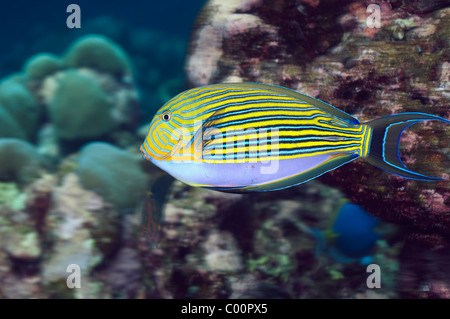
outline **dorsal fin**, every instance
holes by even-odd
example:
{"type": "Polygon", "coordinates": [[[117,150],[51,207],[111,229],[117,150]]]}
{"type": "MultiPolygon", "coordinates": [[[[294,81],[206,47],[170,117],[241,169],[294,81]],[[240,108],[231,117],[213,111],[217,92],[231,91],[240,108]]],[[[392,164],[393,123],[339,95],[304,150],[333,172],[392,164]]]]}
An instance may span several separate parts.
{"type": "Polygon", "coordinates": [[[301,100],[322,110],[334,116],[343,120],[351,125],[356,125],[361,123],[357,119],[333,106],[326,103],[322,101],[312,97],[305,94],[300,93],[294,90],[286,88],[280,86],[264,84],[260,83],[244,82],[237,83],[228,83],[214,84],[209,86],[228,86],[250,88],[254,88],[272,91],[295,98],[301,100]]]}

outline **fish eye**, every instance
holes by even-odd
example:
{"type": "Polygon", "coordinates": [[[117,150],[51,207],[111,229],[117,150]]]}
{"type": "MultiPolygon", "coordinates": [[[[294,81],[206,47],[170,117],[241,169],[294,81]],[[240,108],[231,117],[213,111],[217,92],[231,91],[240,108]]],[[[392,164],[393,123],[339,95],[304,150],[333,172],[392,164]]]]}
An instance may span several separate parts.
{"type": "Polygon", "coordinates": [[[170,121],[171,117],[172,119],[172,115],[170,111],[167,111],[163,112],[161,117],[163,121],[167,122],[170,121]]]}

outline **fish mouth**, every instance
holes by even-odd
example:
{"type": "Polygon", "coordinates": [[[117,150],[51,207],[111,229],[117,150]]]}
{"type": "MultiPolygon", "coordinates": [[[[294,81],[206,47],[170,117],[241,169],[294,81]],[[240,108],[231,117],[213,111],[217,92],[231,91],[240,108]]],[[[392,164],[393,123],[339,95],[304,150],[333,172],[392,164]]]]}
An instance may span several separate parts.
{"type": "Polygon", "coordinates": [[[152,162],[153,160],[154,159],[150,156],[149,155],[145,150],[143,144],[140,146],[140,150],[143,154],[143,158],[148,161],[152,162]]]}
{"type": "Polygon", "coordinates": [[[185,146],[182,139],[180,138],[175,138],[175,146],[165,155],[156,156],[146,151],[146,150],[143,143],[142,145],[141,143],[140,150],[143,154],[144,159],[149,160],[147,161],[153,162],[162,160],[166,160],[173,156],[175,153],[179,151],[179,149],[185,146]]]}
{"type": "Polygon", "coordinates": [[[177,143],[175,147],[166,155],[161,157],[155,157],[147,153],[144,148],[142,144],[140,147],[140,151],[142,152],[143,156],[144,159],[148,161],[153,162],[160,160],[166,160],[173,156],[180,148],[181,147],[181,143],[177,143]]]}
{"type": "Polygon", "coordinates": [[[147,160],[151,162],[153,162],[153,158],[145,154],[142,156],[147,160]]]}

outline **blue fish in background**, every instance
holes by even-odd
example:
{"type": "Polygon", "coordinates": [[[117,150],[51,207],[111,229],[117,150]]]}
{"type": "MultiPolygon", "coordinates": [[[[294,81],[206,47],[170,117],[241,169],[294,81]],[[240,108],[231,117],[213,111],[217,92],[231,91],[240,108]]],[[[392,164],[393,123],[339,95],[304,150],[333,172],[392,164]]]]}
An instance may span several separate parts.
{"type": "Polygon", "coordinates": [[[381,235],[373,230],[380,221],[357,205],[347,202],[337,210],[336,218],[329,229],[325,230],[312,229],[314,235],[317,239],[316,255],[325,252],[340,262],[346,262],[359,261],[360,264],[365,265],[372,263],[373,259],[372,251],[377,240],[381,235]]]}

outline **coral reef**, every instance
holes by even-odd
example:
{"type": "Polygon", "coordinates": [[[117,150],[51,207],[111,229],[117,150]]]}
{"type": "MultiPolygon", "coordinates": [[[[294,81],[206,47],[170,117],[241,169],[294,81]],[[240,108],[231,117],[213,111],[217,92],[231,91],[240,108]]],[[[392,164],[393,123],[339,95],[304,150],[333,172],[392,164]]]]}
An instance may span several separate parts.
{"type": "Polygon", "coordinates": [[[14,138],[0,138],[0,179],[2,180],[15,181],[21,183],[29,182],[38,176],[42,163],[35,147],[27,142],[14,138]]]}
{"type": "Polygon", "coordinates": [[[71,67],[84,67],[96,69],[103,72],[112,74],[116,76],[124,76],[131,72],[131,64],[125,52],[118,46],[105,37],[98,35],[88,35],[77,40],[68,50],[64,58],[66,64],[71,67]]]}
{"type": "Polygon", "coordinates": [[[401,261],[398,279],[398,289],[401,294],[408,298],[415,298],[450,299],[450,280],[448,274],[448,268],[450,265],[449,248],[443,246],[436,248],[435,242],[441,240],[432,235],[425,236],[420,234],[412,234],[401,253],[400,257],[401,261]],[[426,237],[427,242],[423,239],[426,237]]]}
{"type": "Polygon", "coordinates": [[[59,81],[59,85],[49,105],[49,113],[57,135],[61,139],[93,138],[98,137],[107,133],[113,128],[114,124],[111,107],[108,97],[94,78],[77,71],[67,71],[59,81]]]}
{"type": "Polygon", "coordinates": [[[102,39],[90,45],[74,46],[79,55],[70,59],[71,66],[55,55],[40,54],[31,58],[25,63],[24,72],[5,79],[0,84],[0,210],[0,296],[6,298],[84,298],[135,297],[142,285],[139,279],[139,262],[135,250],[126,247],[121,229],[128,222],[123,222],[123,211],[135,208],[147,186],[148,176],[140,167],[139,157],[108,143],[93,143],[80,150],[80,146],[93,139],[105,138],[125,148],[135,142],[132,133],[138,122],[137,92],[131,78],[131,65],[117,45],[102,39]],[[70,290],[66,284],[68,267],[74,263],[82,270],[82,288],[70,290]],[[111,58],[109,63],[117,64],[120,57],[125,64],[113,66],[101,63],[95,52],[89,58],[89,51],[95,49],[111,58]],[[124,267],[124,257],[135,261],[134,267],[124,267]],[[135,271],[133,284],[129,283],[130,270],[135,271]]]}
{"type": "Polygon", "coordinates": [[[29,59],[25,62],[24,71],[26,75],[29,79],[35,80],[39,80],[56,72],[63,68],[63,62],[56,56],[52,54],[46,53],[42,53],[34,56],[29,59]]]}
{"type": "Polygon", "coordinates": [[[112,262],[107,266],[105,283],[112,288],[112,297],[119,298],[132,298],[136,295],[136,291],[140,288],[142,277],[140,260],[136,249],[129,247],[124,247],[118,251],[112,262]]]}
{"type": "MultiPolygon", "coordinates": [[[[95,298],[111,296],[110,283],[103,278],[107,276],[107,270],[97,270],[117,251],[121,236],[120,226],[122,222],[122,215],[110,204],[104,201],[99,195],[81,188],[77,175],[72,173],[62,176],[62,182],[59,186],[56,176],[45,174],[22,190],[12,183],[1,183],[0,214],[0,237],[2,266],[0,270],[0,294],[8,298],[52,297],[57,298],[95,298]],[[66,285],[68,265],[77,264],[82,270],[82,289],[69,289],[66,285]]],[[[109,267],[117,267],[115,262],[109,262],[109,267]]]]}
{"type": "Polygon", "coordinates": [[[215,272],[224,272],[235,273],[241,271],[243,268],[241,257],[237,251],[237,247],[234,238],[230,233],[213,231],[209,234],[204,243],[205,257],[206,269],[215,272]]]}
{"type": "Polygon", "coordinates": [[[54,188],[52,196],[52,206],[49,210],[46,220],[47,227],[51,230],[46,235],[52,237],[52,254],[42,264],[42,277],[43,285],[48,287],[50,293],[59,285],[64,287],[67,277],[68,262],[73,261],[82,269],[84,274],[83,278],[85,290],[75,291],[83,297],[92,297],[92,290],[88,289],[90,282],[90,272],[97,266],[113,251],[119,238],[118,228],[120,221],[120,214],[93,192],[87,191],[81,188],[76,174],[70,174],[65,177],[61,186],[54,188]]]}
{"type": "MultiPolygon", "coordinates": [[[[168,193],[167,204],[163,207],[162,236],[157,248],[152,249],[143,236],[137,237],[140,256],[145,268],[145,278],[154,284],[148,286],[147,297],[170,298],[323,298],[371,298],[364,293],[367,289],[364,276],[365,268],[356,261],[345,263],[335,260],[332,256],[315,251],[318,244],[311,228],[327,230],[333,217],[334,205],[342,199],[342,194],[338,191],[315,182],[307,183],[299,189],[279,192],[275,195],[269,194],[244,195],[220,193],[203,189],[193,188],[176,181],[168,193]]],[[[386,276],[394,284],[397,271],[396,260],[401,243],[389,239],[388,233],[395,234],[397,230],[385,232],[383,240],[377,241],[374,259],[386,272],[386,276]]],[[[394,285],[387,284],[381,296],[385,298],[398,296],[394,285]]]]}
{"type": "MultiPolygon", "coordinates": [[[[0,84],[0,106],[12,117],[9,121],[14,120],[23,131],[27,139],[31,139],[36,132],[39,120],[40,120],[41,109],[32,93],[27,89],[26,84],[20,76],[12,77],[3,80],[0,84]]],[[[20,133],[16,130],[16,134],[20,135],[20,133]]],[[[8,138],[12,136],[4,136],[8,138]]]]}
{"type": "MultiPolygon", "coordinates": [[[[380,2],[382,21],[381,28],[370,28],[366,23],[368,1],[259,1],[235,1],[226,3],[210,0],[198,20],[186,66],[188,78],[191,86],[222,82],[250,81],[281,85],[318,98],[355,116],[362,122],[375,118],[401,112],[425,112],[449,118],[448,95],[449,21],[450,10],[441,1],[415,1],[411,4],[380,2]]],[[[450,245],[450,213],[449,205],[450,191],[448,181],[436,182],[424,182],[408,180],[384,172],[362,161],[357,161],[321,176],[322,182],[342,190],[350,200],[374,215],[388,221],[410,227],[422,233],[434,233],[440,238],[450,245]]],[[[402,135],[400,152],[402,161],[411,168],[422,173],[449,179],[448,145],[450,126],[440,123],[430,122],[407,129],[402,135]]]]}
{"type": "Polygon", "coordinates": [[[119,209],[133,209],[141,198],[147,188],[148,179],[141,167],[138,158],[108,143],[94,142],[87,145],[81,150],[76,171],[83,186],[88,189],[92,189],[100,194],[110,202],[115,204],[119,209]]]}
{"type": "MultiPolygon", "coordinates": [[[[23,80],[41,106],[50,122],[52,129],[46,132],[55,136],[54,140],[60,143],[63,148],[73,142],[79,144],[90,140],[107,138],[114,139],[123,132],[134,130],[140,122],[138,96],[130,71],[131,65],[121,49],[115,44],[103,37],[88,36],[74,44],[67,54],[69,56],[78,56],[73,65],[68,62],[53,55],[40,54],[27,61],[24,68],[27,76],[23,80]],[[119,63],[116,59],[123,58],[127,63],[123,62],[119,70],[107,68],[108,64],[103,65],[100,61],[108,61],[107,56],[111,59],[109,63],[119,63]],[[97,54],[105,54],[104,60],[98,58],[97,54]],[[91,58],[88,52],[96,52],[91,58]],[[119,78],[117,72],[121,73],[119,78]]],[[[116,141],[119,145],[121,141],[116,141]]]]}
{"type": "Polygon", "coordinates": [[[10,114],[8,111],[6,111],[0,104],[0,137],[3,138],[16,138],[25,140],[27,138],[24,131],[23,130],[16,121],[10,114]]]}
{"type": "MultiPolygon", "coordinates": [[[[449,188],[447,181],[431,183],[404,180],[385,173],[362,162],[355,162],[295,188],[260,194],[229,194],[188,186],[171,178],[140,158],[138,147],[148,128],[135,129],[142,123],[141,110],[147,118],[167,99],[182,90],[184,81],[175,62],[182,59],[185,40],[154,30],[132,29],[112,18],[103,18],[83,26],[82,34],[94,31],[108,36],[87,35],[75,41],[62,56],[45,53],[33,56],[25,62],[21,73],[5,78],[0,85],[0,298],[449,298],[448,255],[450,233],[449,188]],[[399,227],[381,222],[380,229],[367,229],[370,251],[363,249],[382,270],[382,289],[370,290],[366,287],[367,272],[360,258],[341,260],[322,247],[340,242],[320,242],[317,232],[332,240],[348,228],[335,226],[338,207],[343,200],[350,200],[382,220],[396,223],[399,227]],[[71,289],[67,286],[68,267],[74,264],[81,267],[81,288],[71,289]],[[154,216],[153,225],[159,232],[155,242],[149,242],[145,221],[154,216]],[[138,95],[135,79],[143,89],[138,95]],[[144,201],[150,197],[155,207],[144,201]]],[[[199,17],[186,62],[187,78],[190,86],[229,81],[253,81],[283,85],[324,100],[364,121],[377,117],[405,111],[428,112],[449,118],[448,9],[443,1],[379,2],[382,12],[381,29],[366,26],[368,1],[341,0],[323,1],[210,0],[199,17]]],[[[449,127],[436,123],[427,123],[405,131],[402,137],[401,155],[403,163],[422,173],[449,179],[449,127]]],[[[57,39],[66,44],[72,40],[49,35],[45,52],[58,52],[48,42],[57,39]]]]}

